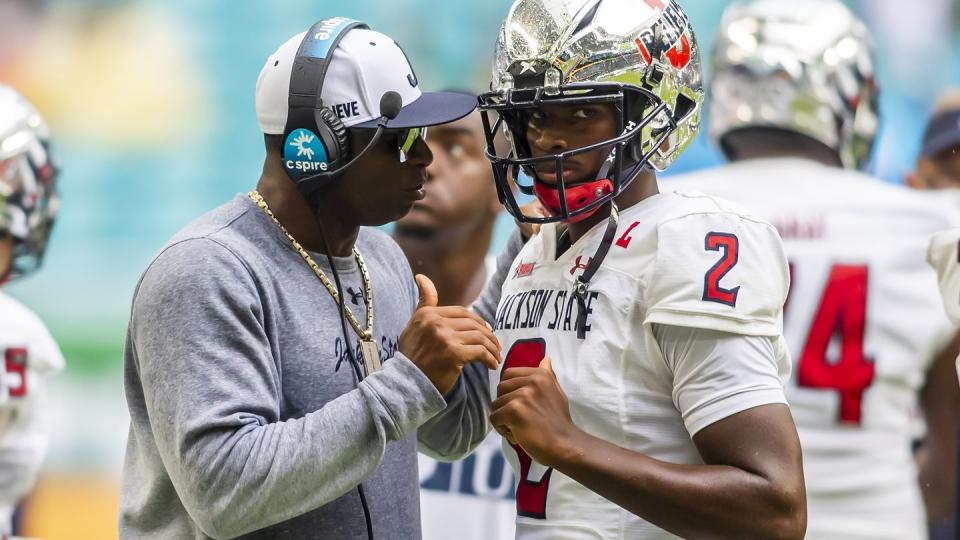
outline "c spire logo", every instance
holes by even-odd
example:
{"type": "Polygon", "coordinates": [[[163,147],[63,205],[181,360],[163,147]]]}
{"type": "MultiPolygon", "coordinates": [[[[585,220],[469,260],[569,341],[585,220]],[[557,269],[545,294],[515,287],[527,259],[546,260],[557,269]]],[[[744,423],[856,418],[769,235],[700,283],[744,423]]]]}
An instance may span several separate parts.
{"type": "Polygon", "coordinates": [[[306,145],[311,143],[315,140],[316,136],[302,131],[290,144],[297,149],[297,157],[306,156],[307,160],[313,160],[314,149],[306,145]]]}
{"type": "Polygon", "coordinates": [[[298,180],[304,176],[327,171],[329,166],[327,153],[322,143],[316,134],[308,130],[300,128],[293,131],[287,136],[284,147],[284,166],[291,177],[298,180]]]}

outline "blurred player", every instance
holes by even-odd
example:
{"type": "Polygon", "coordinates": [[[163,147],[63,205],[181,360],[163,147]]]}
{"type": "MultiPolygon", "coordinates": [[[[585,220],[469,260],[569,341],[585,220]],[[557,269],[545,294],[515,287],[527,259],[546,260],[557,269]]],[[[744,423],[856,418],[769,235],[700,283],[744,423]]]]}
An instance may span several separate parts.
{"type": "Polygon", "coordinates": [[[510,442],[503,448],[517,477],[517,537],[523,539],[643,538],[802,538],[806,522],[800,447],[782,388],[790,367],[781,336],[781,308],[788,289],[788,270],[775,229],[711,197],[658,194],[655,170],[665,170],[693,139],[698,129],[702,99],[699,50],[686,16],[674,0],[519,0],[512,5],[497,42],[491,92],[480,97],[489,149],[501,198],[517,219],[546,223],[519,254],[504,284],[494,326],[506,355],[494,382],[493,425],[510,442]],[[518,188],[536,196],[550,215],[543,219],[523,213],[510,190],[510,176],[518,176],[518,188]],[[513,150],[497,156],[492,137],[503,128],[509,133],[513,150]]]}
{"type": "MultiPolygon", "coordinates": [[[[501,209],[490,165],[484,156],[485,139],[479,112],[451,123],[432,127],[426,140],[434,159],[428,167],[424,200],[415,202],[410,212],[396,222],[393,236],[409,261],[414,273],[427,275],[436,285],[440,305],[471,305],[496,270],[496,258],[488,255],[496,219],[501,209]]],[[[500,437],[493,432],[472,455],[459,462],[443,463],[422,454],[418,456],[421,485],[421,508],[423,535],[426,540],[448,538],[455,535],[461,540],[489,540],[514,538],[513,478],[500,449],[500,437]]]]}
{"type": "Polygon", "coordinates": [[[944,95],[939,101],[925,131],[921,152],[917,165],[916,171],[908,175],[907,182],[912,188],[932,190],[950,188],[960,188],[960,90],[954,90],[944,95]]]}
{"type": "MultiPolygon", "coordinates": [[[[0,536],[11,533],[11,518],[15,505],[33,488],[47,449],[48,439],[42,414],[44,377],[62,369],[64,362],[58,347],[43,324],[32,312],[9,296],[0,293],[0,411],[0,536]]],[[[40,267],[58,206],[56,184],[57,170],[50,156],[47,126],[38,112],[12,88],[0,84],[0,284],[25,276],[40,267]]]]}
{"type": "MultiPolygon", "coordinates": [[[[960,501],[956,497],[956,492],[960,482],[960,471],[954,470],[956,477],[955,481],[950,483],[949,471],[936,471],[933,467],[939,464],[930,459],[929,452],[931,445],[928,437],[917,454],[918,459],[931,473],[925,477],[931,477],[938,492],[926,496],[928,511],[932,518],[930,522],[930,540],[955,539],[957,534],[957,517],[960,513],[960,501]],[[952,499],[954,507],[951,515],[947,506],[952,499]],[[936,504],[936,514],[929,510],[936,504]],[[946,499],[939,502],[938,498],[946,499]]],[[[953,228],[936,234],[931,240],[928,250],[927,262],[936,270],[945,311],[954,326],[960,327],[960,228],[953,228]]],[[[956,460],[960,462],[960,450],[957,446],[957,438],[951,438],[953,454],[949,446],[942,447],[932,446],[941,453],[936,456],[937,460],[948,460],[950,455],[954,455],[956,460]]],[[[933,433],[949,433],[957,428],[955,415],[943,414],[944,425],[933,433]]],[[[941,407],[948,413],[960,407],[960,401],[954,391],[947,395],[950,400],[941,407]]],[[[944,372],[941,384],[953,387],[952,379],[944,372]]],[[[960,381],[960,356],[956,361],[956,375],[960,381]]],[[[929,484],[924,494],[931,491],[929,484]]]]}
{"type": "Polygon", "coordinates": [[[935,277],[923,260],[929,236],[952,223],[954,210],[949,204],[857,173],[868,162],[878,123],[877,94],[867,28],[838,1],[787,2],[763,0],[731,7],[725,14],[714,52],[710,101],[710,133],[733,164],[676,181],[671,187],[684,192],[696,190],[738,201],[778,227],[791,263],[792,288],[785,310],[785,335],[794,364],[788,398],[802,441],[809,514],[809,538],[848,539],[920,539],[926,537],[924,506],[911,449],[911,415],[920,394],[928,426],[927,457],[921,476],[931,519],[950,513],[955,439],[957,384],[953,375],[952,330],[939,305],[935,277]]]}
{"type": "MultiPolygon", "coordinates": [[[[956,188],[960,188],[960,92],[953,90],[946,93],[938,102],[926,128],[919,159],[915,171],[908,175],[907,184],[916,189],[927,190],[951,189],[954,193],[952,197],[957,198],[956,188]]],[[[938,233],[932,240],[928,252],[928,261],[937,271],[945,309],[953,324],[960,327],[960,258],[957,253],[960,242],[960,227],[938,233]]],[[[946,519],[935,521],[931,525],[937,525],[938,529],[931,528],[931,537],[954,538],[958,511],[954,509],[952,524],[946,519]],[[954,529],[952,536],[950,530],[951,524],[954,529]]],[[[960,407],[960,403],[954,402],[952,407],[960,407]]],[[[920,453],[923,459],[927,458],[926,453],[920,453]]],[[[944,478],[936,478],[941,485],[944,478]]]]}
{"type": "Polygon", "coordinates": [[[489,164],[484,155],[485,140],[480,115],[475,113],[453,123],[431,127],[427,142],[435,159],[427,169],[428,188],[424,200],[415,202],[410,212],[395,223],[394,238],[409,260],[414,273],[428,275],[436,286],[440,305],[470,305],[480,294],[484,285],[495,269],[495,261],[487,257],[497,217],[501,209],[489,164]]]}

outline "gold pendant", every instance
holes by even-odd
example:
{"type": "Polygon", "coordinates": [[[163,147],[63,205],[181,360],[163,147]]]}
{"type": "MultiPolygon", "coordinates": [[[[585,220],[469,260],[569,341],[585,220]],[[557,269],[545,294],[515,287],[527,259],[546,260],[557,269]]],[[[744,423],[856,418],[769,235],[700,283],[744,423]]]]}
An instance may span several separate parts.
{"type": "Polygon", "coordinates": [[[382,370],[382,362],[377,344],[371,339],[361,339],[360,344],[365,370],[367,376],[382,370]]]}

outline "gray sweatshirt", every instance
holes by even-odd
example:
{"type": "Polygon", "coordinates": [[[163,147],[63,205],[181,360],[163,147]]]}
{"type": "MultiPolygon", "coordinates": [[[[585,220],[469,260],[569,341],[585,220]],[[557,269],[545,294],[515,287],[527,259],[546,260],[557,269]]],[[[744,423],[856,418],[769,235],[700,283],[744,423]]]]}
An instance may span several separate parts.
{"type": "MultiPolygon", "coordinates": [[[[119,520],[121,539],[166,538],[366,538],[366,525],[357,486],[362,482],[376,539],[420,539],[416,448],[435,457],[454,459],[467,455],[489,432],[488,370],[479,364],[468,365],[452,393],[442,397],[424,374],[397,349],[399,335],[416,307],[418,293],[408,263],[393,240],[375,229],[361,229],[357,243],[371,276],[375,311],[374,334],[384,360],[384,370],[357,382],[345,348],[353,347],[359,360],[359,341],[347,321],[348,345],[343,340],[338,311],[331,297],[276,225],[243,194],[190,224],[172,238],[145,271],[135,291],[124,356],[125,390],[131,421],[123,473],[119,520]]],[[[334,258],[349,308],[363,325],[365,302],[360,272],[352,258],[334,258]]],[[[522,243],[515,234],[488,289],[475,308],[485,319],[492,320],[503,278],[522,243]]],[[[313,254],[314,259],[332,279],[325,256],[313,254]]]]}

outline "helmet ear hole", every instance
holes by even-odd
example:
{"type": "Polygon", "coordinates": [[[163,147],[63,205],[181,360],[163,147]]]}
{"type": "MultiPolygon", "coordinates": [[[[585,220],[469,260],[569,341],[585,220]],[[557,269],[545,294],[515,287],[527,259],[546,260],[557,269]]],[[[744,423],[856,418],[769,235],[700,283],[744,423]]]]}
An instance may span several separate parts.
{"type": "Polygon", "coordinates": [[[674,117],[675,121],[679,122],[693,112],[697,104],[695,102],[685,95],[679,94],[676,101],[676,106],[674,110],[674,117]]]}

